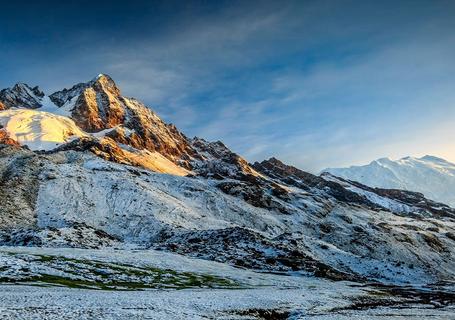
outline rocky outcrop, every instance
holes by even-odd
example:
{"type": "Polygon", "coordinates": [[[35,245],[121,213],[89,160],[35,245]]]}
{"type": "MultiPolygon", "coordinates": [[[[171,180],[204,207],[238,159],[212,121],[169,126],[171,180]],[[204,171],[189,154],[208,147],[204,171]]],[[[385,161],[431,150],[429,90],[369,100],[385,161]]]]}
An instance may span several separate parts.
{"type": "Polygon", "coordinates": [[[0,126],[0,144],[9,145],[13,146],[20,147],[20,144],[16,141],[11,138],[10,137],[6,131],[1,128],[1,124],[0,126]]]}
{"type": "Polygon", "coordinates": [[[455,209],[445,204],[434,201],[426,198],[422,193],[409,191],[406,190],[394,189],[372,188],[354,181],[350,181],[351,184],[358,186],[364,189],[375,193],[381,196],[396,200],[414,207],[421,209],[422,211],[431,213],[433,216],[442,217],[448,217],[455,218],[455,209]]]}
{"type": "Polygon", "coordinates": [[[271,159],[260,162],[253,163],[253,168],[267,176],[272,178],[286,185],[297,187],[304,190],[311,191],[312,189],[319,190],[336,199],[343,202],[360,204],[365,205],[371,208],[377,208],[379,207],[364,197],[354,192],[348,190],[337,183],[326,180],[320,177],[285,164],[276,158],[269,158],[271,159]]]}
{"type": "Polygon", "coordinates": [[[278,272],[303,271],[319,276],[336,280],[352,280],[357,279],[349,274],[337,270],[316,260],[298,248],[296,241],[294,244],[284,242],[279,239],[270,239],[250,230],[236,227],[219,230],[197,231],[182,232],[164,231],[155,239],[156,243],[151,247],[161,250],[166,250],[195,257],[226,263],[240,267],[278,272]]]}
{"type": "Polygon", "coordinates": [[[196,137],[191,140],[191,145],[196,152],[192,165],[193,169],[200,175],[206,177],[211,177],[216,179],[233,178],[243,180],[248,176],[258,176],[258,173],[250,166],[246,160],[226,147],[221,141],[209,142],[201,138],[196,137]]]}
{"type": "Polygon", "coordinates": [[[290,200],[288,193],[285,189],[275,185],[272,185],[261,179],[251,179],[247,181],[224,181],[217,184],[217,187],[225,193],[237,197],[254,206],[260,208],[264,208],[270,210],[279,212],[283,214],[290,214],[293,210],[285,204],[286,200],[290,200]]]}
{"type": "Polygon", "coordinates": [[[34,153],[25,149],[14,146],[0,145],[0,231],[5,230],[9,231],[17,229],[30,228],[35,229],[37,225],[35,210],[34,212],[38,186],[37,178],[40,168],[40,161],[34,153]]]}
{"type": "Polygon", "coordinates": [[[121,148],[116,141],[108,137],[99,138],[89,137],[82,137],[60,146],[50,151],[40,152],[43,154],[55,154],[64,151],[90,152],[99,157],[107,161],[137,167],[141,167],[152,171],[184,176],[188,175],[190,172],[174,164],[159,154],[146,151],[136,150],[132,148],[127,149],[121,148]]]}
{"type": "Polygon", "coordinates": [[[124,150],[120,148],[116,142],[109,138],[97,139],[89,137],[83,137],[70,142],[59,147],[49,152],[45,152],[45,154],[53,154],[58,152],[71,150],[83,152],[88,151],[107,161],[123,164],[138,166],[138,164],[131,159],[129,159],[124,150]]]}

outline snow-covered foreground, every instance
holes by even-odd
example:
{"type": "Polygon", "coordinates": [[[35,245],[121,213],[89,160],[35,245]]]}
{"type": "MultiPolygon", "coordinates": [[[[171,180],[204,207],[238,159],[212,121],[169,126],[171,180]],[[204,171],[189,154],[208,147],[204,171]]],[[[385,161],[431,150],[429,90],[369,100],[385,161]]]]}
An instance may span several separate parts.
{"type": "Polygon", "coordinates": [[[285,289],[269,288],[242,290],[197,290],[123,291],[100,291],[47,287],[38,287],[5,285],[0,287],[0,318],[5,319],[163,319],[319,319],[453,319],[455,312],[453,307],[436,308],[416,305],[407,307],[394,306],[355,310],[349,309],[350,294],[344,290],[352,288],[335,285],[328,291],[315,286],[308,289],[285,289]]]}
{"type": "MultiPolygon", "coordinates": [[[[448,303],[441,305],[439,301],[423,304],[418,295],[413,296],[393,295],[389,291],[343,281],[336,282],[297,274],[284,275],[261,273],[231,267],[225,264],[185,257],[179,255],[151,250],[118,250],[108,249],[100,250],[12,247],[0,247],[0,319],[197,319],[395,319],[409,319],[433,317],[440,319],[452,319],[455,314],[455,308],[448,303]],[[185,288],[176,287],[155,289],[137,287],[100,289],[99,284],[112,279],[110,271],[115,270],[114,278],[124,280],[131,276],[131,270],[161,270],[169,276],[188,275],[200,276],[202,281],[185,288]],[[83,282],[70,282],[79,278],[91,279],[93,286],[84,288],[72,286],[83,282]],[[52,275],[66,277],[67,281],[55,282],[48,281],[52,275]],[[210,287],[206,286],[205,279],[223,285],[210,287]],[[27,281],[31,274],[39,276],[27,281]],[[68,271],[73,267],[74,274],[68,271]],[[97,279],[95,275],[104,275],[97,279]]],[[[136,271],[135,276],[147,276],[136,271]]]]}

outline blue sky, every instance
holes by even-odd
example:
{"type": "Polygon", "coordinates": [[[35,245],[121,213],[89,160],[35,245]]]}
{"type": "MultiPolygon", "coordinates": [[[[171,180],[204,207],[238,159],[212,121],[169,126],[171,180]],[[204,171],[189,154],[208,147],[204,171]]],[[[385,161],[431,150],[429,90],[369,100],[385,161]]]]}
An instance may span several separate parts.
{"type": "Polygon", "coordinates": [[[455,162],[455,1],[226,1],[160,2],[132,0],[122,4],[115,1],[78,1],[75,5],[62,1],[32,1],[21,5],[10,1],[2,4],[2,16],[0,20],[0,88],[8,87],[19,81],[41,86],[48,93],[92,78],[101,72],[111,75],[126,95],[141,99],[167,121],[174,123],[189,136],[201,136],[210,140],[220,140],[252,162],[273,156],[312,172],[328,167],[361,164],[380,157],[398,158],[403,156],[433,154],[455,162]]]}

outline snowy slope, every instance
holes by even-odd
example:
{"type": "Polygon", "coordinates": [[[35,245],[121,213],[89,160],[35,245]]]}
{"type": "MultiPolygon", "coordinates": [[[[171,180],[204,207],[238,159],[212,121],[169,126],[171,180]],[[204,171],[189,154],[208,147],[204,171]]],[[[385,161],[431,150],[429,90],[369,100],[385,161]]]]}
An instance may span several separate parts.
{"type": "MultiPolygon", "coordinates": [[[[37,155],[30,151],[7,147],[0,150],[0,175],[5,181],[0,191],[1,210],[0,221],[0,242],[12,245],[44,245],[64,247],[98,247],[120,245],[140,247],[154,247],[231,264],[248,263],[251,268],[286,270],[306,270],[309,264],[321,270],[330,270],[391,283],[431,283],[453,277],[455,268],[455,253],[453,249],[455,222],[447,217],[440,220],[433,217],[415,219],[406,216],[406,211],[395,213],[378,207],[370,208],[368,200],[354,204],[336,199],[324,190],[339,188],[335,183],[328,183],[320,189],[316,186],[304,190],[289,186],[288,203],[275,197],[271,200],[283,205],[288,211],[283,213],[272,208],[253,206],[240,197],[225,194],[218,186],[221,182],[216,180],[160,174],[102,160],[88,153],[69,151],[37,155]]],[[[245,185],[244,192],[248,192],[249,185],[245,185]]],[[[325,183],[320,177],[318,184],[325,183]]]]}
{"type": "Polygon", "coordinates": [[[56,115],[51,113],[29,109],[8,109],[10,110],[0,111],[0,125],[8,134],[11,138],[33,150],[49,150],[54,148],[63,143],[65,143],[74,138],[85,136],[85,133],[75,125],[74,121],[66,117],[56,115]]]}
{"type": "Polygon", "coordinates": [[[360,182],[372,187],[409,190],[423,193],[428,198],[447,204],[451,206],[455,206],[455,164],[449,162],[443,159],[428,155],[421,158],[407,157],[394,161],[387,158],[382,158],[374,161],[367,165],[361,166],[352,166],[348,168],[328,168],[323,171],[343,178],[360,182]]]}
{"type": "Polygon", "coordinates": [[[139,171],[132,175],[128,168],[103,161],[97,158],[81,157],[77,154],[72,154],[73,159],[78,158],[78,163],[56,164],[44,167],[42,173],[44,180],[41,184],[35,210],[38,216],[38,227],[62,227],[73,221],[83,222],[112,234],[133,242],[148,242],[166,226],[203,230],[224,228],[236,225],[255,227],[260,230],[272,229],[278,227],[280,223],[265,211],[250,206],[246,206],[234,198],[229,197],[203,181],[170,175],[139,171]],[[59,175],[57,179],[46,179],[50,173],[59,175]]]}

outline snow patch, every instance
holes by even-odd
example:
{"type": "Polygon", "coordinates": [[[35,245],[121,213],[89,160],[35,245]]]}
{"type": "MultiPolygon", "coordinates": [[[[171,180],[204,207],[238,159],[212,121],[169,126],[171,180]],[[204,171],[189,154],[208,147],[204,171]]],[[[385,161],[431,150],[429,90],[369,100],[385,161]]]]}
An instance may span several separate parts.
{"type": "Polygon", "coordinates": [[[64,143],[68,142],[74,138],[86,136],[84,132],[76,126],[75,122],[66,117],[60,116],[47,112],[28,109],[9,109],[11,110],[0,111],[0,124],[6,131],[11,138],[33,150],[51,150],[64,143]]]}

